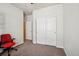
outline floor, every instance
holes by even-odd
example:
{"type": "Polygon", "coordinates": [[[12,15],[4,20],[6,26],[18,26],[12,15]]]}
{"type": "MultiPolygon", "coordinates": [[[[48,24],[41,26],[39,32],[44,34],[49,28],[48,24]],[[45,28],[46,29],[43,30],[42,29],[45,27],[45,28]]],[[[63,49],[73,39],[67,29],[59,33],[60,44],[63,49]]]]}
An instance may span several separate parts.
{"type": "MultiPolygon", "coordinates": [[[[25,42],[25,43],[21,45],[16,47],[18,50],[18,51],[11,50],[10,54],[11,52],[11,56],[65,56],[65,54],[64,50],[60,48],[56,48],[55,46],[51,46],[38,44],[32,44],[32,42],[28,40],[26,41],[25,42]]],[[[3,56],[7,56],[7,51],[2,55],[3,56]]]]}

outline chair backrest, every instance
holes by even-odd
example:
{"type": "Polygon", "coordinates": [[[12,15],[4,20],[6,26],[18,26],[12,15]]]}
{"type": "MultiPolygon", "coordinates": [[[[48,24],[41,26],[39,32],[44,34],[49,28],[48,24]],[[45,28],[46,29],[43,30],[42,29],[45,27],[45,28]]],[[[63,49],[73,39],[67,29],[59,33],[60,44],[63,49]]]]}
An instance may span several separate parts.
{"type": "Polygon", "coordinates": [[[12,41],[11,36],[10,34],[2,34],[1,37],[1,41],[2,43],[11,42],[12,41]]]}

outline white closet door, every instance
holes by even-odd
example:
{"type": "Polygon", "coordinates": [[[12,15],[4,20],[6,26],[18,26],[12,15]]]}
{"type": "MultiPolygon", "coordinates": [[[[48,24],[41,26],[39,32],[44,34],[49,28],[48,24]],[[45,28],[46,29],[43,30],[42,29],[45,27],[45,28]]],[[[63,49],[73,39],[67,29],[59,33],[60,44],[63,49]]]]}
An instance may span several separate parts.
{"type": "Polygon", "coordinates": [[[46,39],[45,36],[46,38],[45,33],[46,33],[45,30],[45,19],[42,17],[39,18],[35,20],[37,20],[37,43],[41,44],[45,44],[46,42],[45,43],[46,39]]]}
{"type": "Polygon", "coordinates": [[[54,17],[49,18],[51,17],[41,17],[37,19],[37,43],[42,44],[49,45],[56,46],[56,18],[54,17]]]}
{"type": "Polygon", "coordinates": [[[49,17],[47,18],[46,19],[46,43],[47,45],[51,45],[56,46],[56,17],[49,17]]]}

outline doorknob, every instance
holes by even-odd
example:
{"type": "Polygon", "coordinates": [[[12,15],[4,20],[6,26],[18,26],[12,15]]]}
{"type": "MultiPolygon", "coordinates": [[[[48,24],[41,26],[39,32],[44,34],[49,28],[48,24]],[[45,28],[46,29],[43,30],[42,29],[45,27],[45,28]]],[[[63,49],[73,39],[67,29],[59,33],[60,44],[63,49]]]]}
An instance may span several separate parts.
{"type": "Polygon", "coordinates": [[[55,31],[54,33],[56,33],[55,31]]]}

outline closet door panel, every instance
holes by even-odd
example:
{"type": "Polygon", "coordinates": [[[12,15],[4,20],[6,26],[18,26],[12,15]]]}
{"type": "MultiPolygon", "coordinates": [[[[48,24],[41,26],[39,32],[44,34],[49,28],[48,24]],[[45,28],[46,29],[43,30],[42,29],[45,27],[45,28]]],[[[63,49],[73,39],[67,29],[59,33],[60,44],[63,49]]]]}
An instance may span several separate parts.
{"type": "Polygon", "coordinates": [[[56,46],[56,17],[49,17],[51,18],[46,18],[46,44],[49,45],[56,46]]]}
{"type": "Polygon", "coordinates": [[[45,33],[45,19],[42,17],[41,17],[37,19],[37,43],[41,44],[45,44],[46,39],[45,36],[46,38],[45,33]]]}

